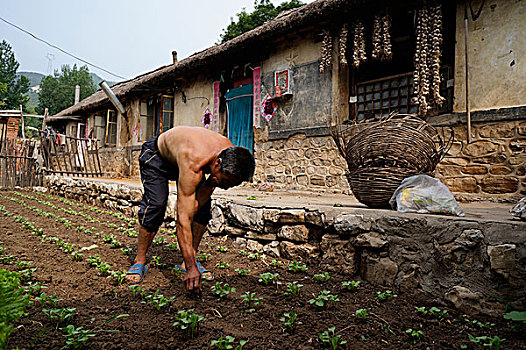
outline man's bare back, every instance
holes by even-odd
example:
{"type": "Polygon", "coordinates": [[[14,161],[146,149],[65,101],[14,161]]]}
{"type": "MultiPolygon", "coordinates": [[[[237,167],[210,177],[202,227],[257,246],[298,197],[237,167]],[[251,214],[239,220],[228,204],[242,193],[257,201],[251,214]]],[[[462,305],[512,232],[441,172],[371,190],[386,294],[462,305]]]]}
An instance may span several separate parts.
{"type": "Polygon", "coordinates": [[[160,135],[158,142],[159,151],[162,157],[173,164],[177,164],[179,167],[190,166],[192,171],[199,171],[209,163],[214,156],[222,150],[234,145],[225,137],[217,133],[201,127],[178,126],[167,131],[160,135]]]}

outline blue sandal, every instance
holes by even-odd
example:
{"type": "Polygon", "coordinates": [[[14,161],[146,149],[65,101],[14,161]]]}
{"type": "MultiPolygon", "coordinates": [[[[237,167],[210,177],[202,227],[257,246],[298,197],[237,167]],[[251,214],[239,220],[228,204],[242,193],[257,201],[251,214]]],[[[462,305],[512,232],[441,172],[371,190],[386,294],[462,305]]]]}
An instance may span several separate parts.
{"type": "MultiPolygon", "coordinates": [[[[199,262],[196,263],[197,267],[202,276],[204,272],[205,273],[210,273],[210,276],[211,277],[207,277],[203,276],[202,279],[209,282],[214,280],[214,276],[211,273],[212,272],[203,267],[201,263],[199,262]]],[[[183,269],[181,266],[183,265],[175,265],[174,268],[184,274],[187,273],[186,269],[183,269]]]]}
{"type": "Polygon", "coordinates": [[[126,275],[138,275],[141,277],[139,281],[135,282],[138,283],[142,282],[146,274],[147,274],[148,268],[147,266],[139,263],[135,264],[128,270],[128,271],[126,275]]]}

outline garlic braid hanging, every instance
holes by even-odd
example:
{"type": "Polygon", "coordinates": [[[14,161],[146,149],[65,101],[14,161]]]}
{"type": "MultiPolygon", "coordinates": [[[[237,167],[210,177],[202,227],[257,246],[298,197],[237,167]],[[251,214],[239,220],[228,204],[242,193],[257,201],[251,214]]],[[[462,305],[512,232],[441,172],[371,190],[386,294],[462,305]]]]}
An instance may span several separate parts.
{"type": "Polygon", "coordinates": [[[366,55],[365,50],[364,27],[362,23],[358,22],[355,27],[354,34],[353,58],[353,65],[356,69],[360,66],[361,62],[365,62],[367,58],[366,55]]]}
{"type": "Polygon", "coordinates": [[[391,60],[392,56],[392,48],[390,31],[391,25],[391,20],[390,16],[384,15],[381,19],[378,15],[374,17],[373,34],[373,41],[372,39],[373,48],[371,56],[374,59],[381,59],[382,61],[386,61],[391,60]]]}
{"type": "Polygon", "coordinates": [[[415,70],[413,74],[413,89],[416,96],[413,99],[413,103],[417,106],[419,113],[424,114],[435,106],[438,106],[446,100],[440,95],[440,84],[441,80],[440,73],[440,46],[442,42],[442,17],[441,6],[438,5],[434,7],[421,9],[418,15],[416,48],[414,60],[415,66],[415,70]]]}
{"type": "Polygon", "coordinates": [[[347,51],[348,31],[347,24],[344,24],[341,29],[340,31],[339,40],[339,50],[340,62],[343,66],[348,64],[346,56],[347,51]]]}
{"type": "Polygon", "coordinates": [[[432,94],[433,102],[437,105],[442,104],[446,99],[440,95],[440,85],[441,81],[440,70],[440,57],[441,53],[440,48],[443,40],[442,35],[442,14],[441,5],[439,4],[431,9],[432,17],[431,37],[430,64],[432,71],[432,75],[433,79],[432,84],[432,94]]]}
{"type": "Polygon", "coordinates": [[[413,89],[416,96],[413,98],[413,102],[417,107],[421,114],[425,114],[430,108],[427,102],[429,91],[429,70],[427,65],[428,61],[427,56],[428,45],[427,41],[428,37],[428,31],[429,17],[427,8],[419,10],[417,25],[417,31],[416,50],[414,59],[415,69],[413,77],[413,89]]]}
{"type": "Polygon", "coordinates": [[[321,60],[319,68],[321,74],[322,73],[323,73],[331,67],[332,55],[333,41],[329,31],[324,29],[323,34],[324,32],[324,37],[322,42],[321,55],[321,60]]]}

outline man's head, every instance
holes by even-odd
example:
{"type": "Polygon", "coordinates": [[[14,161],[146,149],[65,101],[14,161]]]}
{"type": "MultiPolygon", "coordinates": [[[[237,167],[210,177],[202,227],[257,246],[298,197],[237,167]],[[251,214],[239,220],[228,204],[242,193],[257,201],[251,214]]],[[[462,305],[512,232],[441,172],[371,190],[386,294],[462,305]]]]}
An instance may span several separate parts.
{"type": "Polygon", "coordinates": [[[247,148],[238,146],[232,146],[222,151],[217,157],[217,159],[214,165],[219,171],[212,170],[212,174],[216,179],[216,186],[224,189],[238,185],[245,181],[251,180],[255,169],[255,160],[252,154],[247,148]]]}

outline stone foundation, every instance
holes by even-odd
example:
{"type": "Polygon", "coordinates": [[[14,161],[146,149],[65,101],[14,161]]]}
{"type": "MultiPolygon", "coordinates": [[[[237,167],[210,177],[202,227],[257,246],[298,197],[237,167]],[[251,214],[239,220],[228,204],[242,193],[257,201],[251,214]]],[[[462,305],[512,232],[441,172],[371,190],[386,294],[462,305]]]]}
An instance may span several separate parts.
{"type": "Polygon", "coordinates": [[[526,195],[526,121],[515,121],[489,122],[473,123],[472,128],[473,138],[471,143],[467,143],[466,125],[457,125],[453,127],[455,139],[451,149],[447,156],[436,168],[436,176],[450,188],[451,192],[469,194],[457,196],[462,199],[498,199],[515,200],[526,195]]]}
{"type": "MultiPolygon", "coordinates": [[[[311,264],[319,265],[326,269],[360,277],[374,284],[401,290],[419,290],[444,303],[448,303],[465,312],[500,313],[504,305],[492,296],[502,297],[509,305],[519,309],[526,309],[526,223],[478,220],[466,218],[398,213],[384,210],[333,208],[323,211],[301,208],[293,209],[241,204],[221,197],[213,200],[212,219],[207,229],[210,234],[230,237],[239,248],[264,253],[271,257],[281,257],[289,259],[299,259],[311,264]]],[[[51,193],[69,198],[77,199],[89,204],[119,210],[128,215],[136,215],[142,192],[125,186],[67,178],[47,177],[46,181],[51,193]]],[[[174,227],[176,197],[172,193],[169,197],[165,224],[174,227]]]]}

